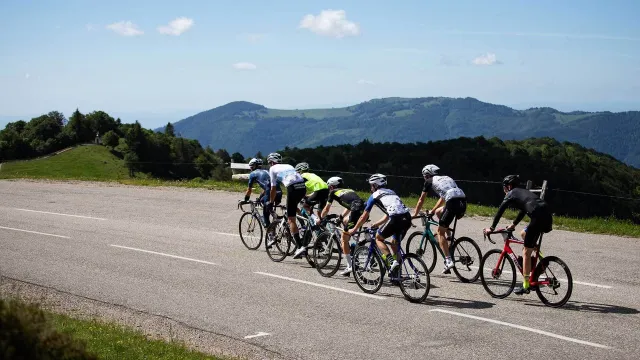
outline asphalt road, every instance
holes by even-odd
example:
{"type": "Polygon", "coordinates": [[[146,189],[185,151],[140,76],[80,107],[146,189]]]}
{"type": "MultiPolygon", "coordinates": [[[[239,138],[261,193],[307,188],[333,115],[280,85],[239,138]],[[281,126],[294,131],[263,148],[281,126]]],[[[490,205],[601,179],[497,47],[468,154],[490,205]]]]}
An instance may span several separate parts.
{"type": "MultiPolygon", "coordinates": [[[[397,287],[385,286],[374,296],[364,296],[351,277],[323,278],[303,260],[286,259],[283,263],[273,263],[262,249],[249,252],[240,241],[237,228],[240,211],[235,208],[241,194],[200,190],[21,181],[0,181],[0,270],[3,275],[76,294],[158,314],[260,346],[294,358],[313,359],[427,358],[431,357],[489,359],[523,357],[578,359],[635,359],[640,351],[640,283],[637,276],[640,265],[640,240],[553,230],[542,246],[546,255],[557,255],[569,265],[574,279],[573,297],[562,309],[545,308],[534,293],[520,297],[513,295],[501,300],[490,297],[479,282],[464,285],[453,275],[441,275],[441,261],[432,274],[430,295],[422,305],[407,302],[397,287]]],[[[458,235],[474,237],[484,252],[496,246],[482,240],[481,229],[489,224],[487,219],[464,218],[458,225],[458,235]]]]}

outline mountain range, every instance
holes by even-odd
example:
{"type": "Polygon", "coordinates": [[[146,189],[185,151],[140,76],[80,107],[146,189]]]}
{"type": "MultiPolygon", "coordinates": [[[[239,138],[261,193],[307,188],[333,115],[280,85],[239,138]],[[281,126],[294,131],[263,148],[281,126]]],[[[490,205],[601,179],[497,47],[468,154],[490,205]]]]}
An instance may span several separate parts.
{"type": "Polygon", "coordinates": [[[381,98],[342,108],[287,110],[270,109],[262,105],[241,101],[234,102],[199,113],[174,123],[175,132],[186,138],[198,139],[203,146],[208,145],[215,149],[222,148],[251,157],[259,151],[266,153],[289,147],[303,148],[324,145],[355,144],[365,139],[374,142],[394,142],[405,143],[424,142],[462,137],[497,137],[504,140],[516,140],[537,137],[550,137],[562,141],[574,142],[610,155],[634,167],[640,167],[640,111],[614,112],[587,112],[583,111],[563,112],[547,107],[518,110],[505,106],[486,103],[473,98],[426,97],[422,98],[381,98]]]}

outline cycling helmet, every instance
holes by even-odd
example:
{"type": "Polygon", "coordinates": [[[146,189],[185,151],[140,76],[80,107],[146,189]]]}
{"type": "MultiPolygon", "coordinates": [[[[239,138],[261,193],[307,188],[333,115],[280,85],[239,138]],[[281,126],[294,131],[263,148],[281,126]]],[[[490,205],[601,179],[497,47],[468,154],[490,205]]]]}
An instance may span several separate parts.
{"type": "Polygon", "coordinates": [[[278,153],[270,153],[267,158],[268,163],[269,162],[273,162],[277,164],[281,162],[282,160],[282,156],[278,153]]]}
{"type": "Polygon", "coordinates": [[[257,158],[253,158],[249,161],[248,165],[253,169],[257,167],[257,166],[261,166],[263,163],[262,159],[257,158]]]}
{"type": "Polygon", "coordinates": [[[424,176],[428,176],[426,175],[432,176],[437,175],[438,171],[441,169],[437,166],[433,164],[428,164],[430,165],[426,165],[422,170],[422,175],[424,176]]]}
{"type": "Polygon", "coordinates": [[[305,162],[301,162],[303,163],[300,163],[295,166],[295,170],[298,171],[308,171],[309,169],[309,164],[305,162]]]}
{"type": "Polygon", "coordinates": [[[339,177],[332,177],[327,180],[327,185],[336,187],[337,186],[343,186],[344,184],[343,179],[339,177]]]}
{"type": "Polygon", "coordinates": [[[373,174],[368,180],[369,184],[375,185],[379,186],[378,187],[387,185],[387,183],[386,176],[382,174],[378,173],[377,174],[373,174]]]}
{"type": "Polygon", "coordinates": [[[503,180],[502,182],[503,186],[507,187],[505,186],[511,185],[514,187],[518,185],[519,185],[520,182],[519,175],[507,175],[503,180]]]}

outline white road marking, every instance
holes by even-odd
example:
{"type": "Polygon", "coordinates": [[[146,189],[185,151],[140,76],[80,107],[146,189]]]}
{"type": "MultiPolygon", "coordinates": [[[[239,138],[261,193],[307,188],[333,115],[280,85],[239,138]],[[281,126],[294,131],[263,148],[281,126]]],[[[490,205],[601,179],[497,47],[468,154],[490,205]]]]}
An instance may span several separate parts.
{"type": "Polygon", "coordinates": [[[259,332],[256,334],[252,335],[248,335],[243,338],[248,339],[264,336],[268,336],[271,335],[271,334],[263,332],[259,332]]]}
{"type": "MultiPolygon", "coordinates": [[[[610,289],[613,287],[612,286],[596,284],[592,283],[584,282],[573,280],[573,283],[588,286],[597,287],[606,289],[610,289]]],[[[568,282],[568,280],[563,278],[559,278],[558,280],[564,282],[568,282]]],[[[506,270],[502,272],[504,273],[508,273],[508,274],[512,273],[511,271],[507,270],[506,270]]],[[[470,268],[480,269],[476,266],[470,266],[470,268]]]]}
{"type": "Polygon", "coordinates": [[[333,290],[347,293],[355,295],[367,297],[380,300],[386,300],[386,298],[380,296],[354,291],[343,289],[326,285],[315,283],[297,279],[282,276],[268,273],[260,272],[254,272],[257,274],[268,276],[290,281],[295,282],[301,283],[314,286],[333,290]]]}
{"type": "Polygon", "coordinates": [[[227,233],[219,232],[211,232],[214,234],[230,236],[240,237],[240,235],[238,234],[227,233]]]}
{"type": "Polygon", "coordinates": [[[109,246],[125,249],[131,250],[148,253],[164,256],[179,259],[185,260],[212,265],[218,265],[218,264],[202,260],[195,259],[169,254],[158,252],[147,250],[130,247],[112,244],[109,246]]]}
{"type": "Polygon", "coordinates": [[[14,210],[30,212],[41,213],[47,214],[64,216],[82,218],[98,220],[106,220],[108,219],[94,217],[88,216],[76,215],[59,213],[43,211],[31,210],[29,209],[13,208],[14,210]]]}
{"type": "Polygon", "coordinates": [[[3,229],[16,231],[30,233],[48,236],[56,237],[61,238],[70,239],[70,237],[66,236],[52,234],[39,232],[27,230],[13,228],[0,226],[0,229],[3,229]]]}
{"type": "Polygon", "coordinates": [[[437,309],[432,309],[431,312],[439,312],[473,319],[492,323],[511,327],[532,332],[551,337],[580,344],[600,348],[607,349],[611,349],[611,347],[604,345],[599,344],[577,339],[572,338],[560,335],[537,329],[491,319],[470,315],[465,314],[447,310],[437,309]]]}

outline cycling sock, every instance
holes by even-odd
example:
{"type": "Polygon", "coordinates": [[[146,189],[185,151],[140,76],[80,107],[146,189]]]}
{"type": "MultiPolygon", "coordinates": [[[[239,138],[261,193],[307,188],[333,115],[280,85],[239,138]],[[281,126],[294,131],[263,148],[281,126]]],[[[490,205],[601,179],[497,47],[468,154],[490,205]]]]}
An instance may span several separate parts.
{"type": "Polygon", "coordinates": [[[451,256],[447,256],[446,255],[445,260],[451,261],[451,259],[452,261],[451,256]]]}
{"type": "Polygon", "coordinates": [[[299,233],[295,233],[293,234],[294,238],[295,241],[299,248],[302,244],[301,243],[301,239],[299,233]]]}
{"type": "Polygon", "coordinates": [[[392,255],[393,259],[393,260],[397,261],[398,257],[397,253],[392,255]]]}
{"type": "Polygon", "coordinates": [[[348,266],[348,267],[352,267],[352,261],[351,256],[352,255],[348,254],[347,253],[346,258],[348,266]]]}
{"type": "Polygon", "coordinates": [[[528,289],[530,286],[529,278],[530,278],[527,274],[525,277],[524,275],[523,282],[523,287],[524,289],[528,289]]]}

